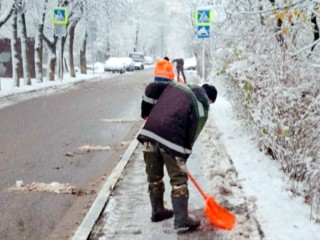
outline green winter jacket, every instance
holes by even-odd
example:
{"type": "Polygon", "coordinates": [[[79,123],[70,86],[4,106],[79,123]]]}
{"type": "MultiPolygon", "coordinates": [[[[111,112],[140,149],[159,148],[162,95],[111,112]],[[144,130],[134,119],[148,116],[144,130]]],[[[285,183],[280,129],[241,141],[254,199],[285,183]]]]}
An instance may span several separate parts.
{"type": "Polygon", "coordinates": [[[193,145],[207,121],[209,108],[209,102],[205,91],[202,87],[195,85],[191,85],[179,84],[175,82],[165,83],[158,83],[154,82],[149,84],[146,88],[141,105],[141,116],[145,119],[147,119],[144,126],[139,133],[137,139],[141,142],[149,142],[158,143],[161,148],[173,155],[187,159],[191,153],[193,145]]]}

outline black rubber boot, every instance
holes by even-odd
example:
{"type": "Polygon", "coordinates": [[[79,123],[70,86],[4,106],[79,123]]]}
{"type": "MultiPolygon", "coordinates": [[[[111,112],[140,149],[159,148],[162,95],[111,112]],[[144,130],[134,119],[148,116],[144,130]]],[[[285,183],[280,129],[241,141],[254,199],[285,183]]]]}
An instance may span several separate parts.
{"type": "Polygon", "coordinates": [[[196,220],[194,220],[188,216],[188,197],[183,196],[177,197],[175,197],[171,196],[172,200],[173,209],[175,217],[174,222],[174,229],[179,230],[177,231],[193,230],[200,226],[200,221],[196,220]]]}
{"type": "Polygon", "coordinates": [[[167,219],[171,218],[173,215],[173,211],[168,209],[164,208],[163,197],[163,193],[154,193],[150,192],[150,200],[152,208],[152,212],[151,221],[154,222],[158,222],[167,219]]]}

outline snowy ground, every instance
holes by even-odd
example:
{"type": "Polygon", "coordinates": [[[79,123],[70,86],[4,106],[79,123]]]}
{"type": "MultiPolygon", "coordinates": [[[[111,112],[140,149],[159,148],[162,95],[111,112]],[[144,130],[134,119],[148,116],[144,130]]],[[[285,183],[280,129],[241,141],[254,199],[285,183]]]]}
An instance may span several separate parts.
{"type": "Polygon", "coordinates": [[[18,102],[24,101],[30,99],[40,96],[53,94],[57,91],[67,88],[81,82],[86,81],[93,81],[101,79],[101,77],[109,77],[109,75],[95,74],[90,74],[86,75],[78,74],[76,78],[71,78],[67,75],[61,82],[61,80],[49,81],[45,79],[44,82],[40,83],[36,82],[35,79],[32,79],[32,85],[25,85],[22,78],[20,81],[20,87],[14,87],[12,79],[4,78],[0,78],[1,89],[0,94],[0,108],[14,104],[18,102]]]}
{"type": "MultiPolygon", "coordinates": [[[[203,220],[199,231],[186,235],[179,235],[172,231],[172,219],[159,223],[150,223],[150,207],[147,192],[144,168],[141,152],[141,146],[137,149],[125,171],[122,178],[109,203],[105,210],[105,218],[96,229],[92,239],[104,239],[105,235],[115,239],[163,239],[228,239],[239,240],[243,239],[292,240],[320,240],[320,224],[310,220],[310,206],[304,203],[303,198],[290,195],[288,179],[280,170],[280,166],[274,161],[259,151],[257,144],[251,135],[236,118],[231,107],[224,94],[223,86],[216,82],[212,83],[217,86],[219,93],[217,102],[212,106],[209,119],[195,147],[194,152],[188,162],[188,167],[205,191],[214,196],[218,202],[237,215],[237,224],[234,230],[230,232],[217,230],[209,225],[203,214],[203,200],[191,183],[189,184],[190,194],[190,212],[203,220]]],[[[73,81],[66,77],[63,81],[46,82],[18,88],[12,88],[8,79],[1,79],[0,107],[40,95],[49,94],[57,90],[81,81],[90,81],[107,75],[95,73],[87,76],[78,75],[73,81]],[[28,94],[18,94],[28,92],[28,94]]],[[[169,194],[171,190],[167,181],[166,204],[170,206],[169,194]]]]}

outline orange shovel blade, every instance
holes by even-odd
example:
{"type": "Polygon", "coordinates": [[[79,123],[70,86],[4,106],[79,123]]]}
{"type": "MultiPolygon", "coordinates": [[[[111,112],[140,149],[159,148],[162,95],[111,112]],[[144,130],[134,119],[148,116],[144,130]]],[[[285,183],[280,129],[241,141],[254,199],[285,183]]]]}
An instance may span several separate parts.
{"type": "Polygon", "coordinates": [[[234,215],[230,212],[221,206],[216,202],[212,196],[208,195],[206,195],[205,204],[205,214],[212,224],[220,228],[227,230],[232,230],[235,225],[236,219],[235,215],[234,215]]]}

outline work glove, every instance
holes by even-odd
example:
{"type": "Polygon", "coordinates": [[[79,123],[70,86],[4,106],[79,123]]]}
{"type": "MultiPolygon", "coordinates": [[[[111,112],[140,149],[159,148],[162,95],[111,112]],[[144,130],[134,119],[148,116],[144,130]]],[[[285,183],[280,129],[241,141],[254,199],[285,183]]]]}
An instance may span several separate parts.
{"type": "Polygon", "coordinates": [[[146,119],[149,115],[154,105],[146,102],[144,101],[142,101],[141,106],[141,117],[146,120],[146,119]]]}

